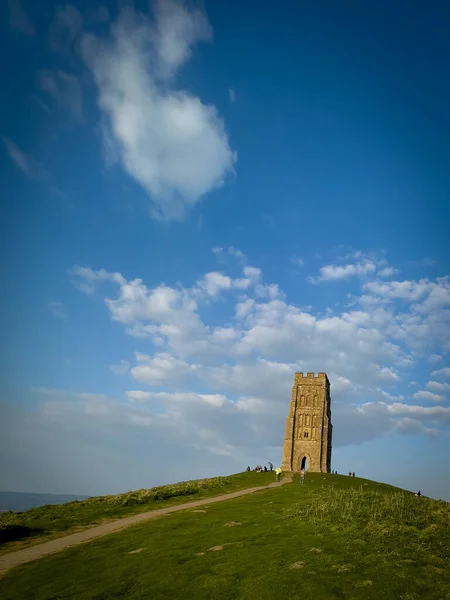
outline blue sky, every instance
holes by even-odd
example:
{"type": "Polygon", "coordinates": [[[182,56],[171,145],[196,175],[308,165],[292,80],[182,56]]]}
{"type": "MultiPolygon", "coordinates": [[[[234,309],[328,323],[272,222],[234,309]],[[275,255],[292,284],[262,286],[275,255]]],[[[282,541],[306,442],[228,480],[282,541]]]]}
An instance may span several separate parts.
{"type": "Polygon", "coordinates": [[[5,78],[0,119],[3,246],[1,318],[4,359],[1,364],[3,465],[1,486],[4,490],[89,494],[111,493],[179,480],[242,471],[248,464],[279,463],[294,371],[327,371],[331,384],[334,435],[332,467],[449,499],[450,339],[449,218],[450,68],[449,13],[440,2],[428,7],[380,1],[375,9],[352,2],[344,8],[333,2],[313,3],[208,2],[197,6],[166,0],[153,3],[127,2],[58,4],[11,0],[2,13],[1,60],[5,78]]]}

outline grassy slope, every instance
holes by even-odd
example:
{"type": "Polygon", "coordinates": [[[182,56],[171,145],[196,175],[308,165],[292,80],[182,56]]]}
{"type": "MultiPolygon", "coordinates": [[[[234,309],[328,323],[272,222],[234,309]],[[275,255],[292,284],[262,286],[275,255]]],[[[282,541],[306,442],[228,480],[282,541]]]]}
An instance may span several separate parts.
{"type": "Polygon", "coordinates": [[[133,527],[122,532],[29,564],[8,573],[0,584],[0,590],[3,600],[28,598],[37,600],[69,598],[106,600],[112,598],[142,599],[193,598],[200,600],[284,600],[288,599],[316,600],[336,598],[375,600],[389,599],[416,600],[450,599],[449,551],[450,545],[449,525],[450,513],[449,504],[416,497],[389,486],[343,476],[309,474],[303,487],[296,483],[276,489],[269,489],[245,497],[207,506],[204,513],[186,511],[133,527]],[[224,546],[220,551],[208,550],[215,546],[224,546]],[[290,568],[294,563],[302,563],[299,568],[290,568]]]}
{"type": "Polygon", "coordinates": [[[0,554],[14,551],[89,527],[138,513],[195,500],[224,494],[243,489],[267,484],[275,480],[275,473],[261,473],[247,472],[229,476],[185,482],[148,489],[138,490],[117,495],[90,498],[80,502],[72,502],[60,505],[49,505],[33,509],[20,513],[0,513],[0,554]]]}

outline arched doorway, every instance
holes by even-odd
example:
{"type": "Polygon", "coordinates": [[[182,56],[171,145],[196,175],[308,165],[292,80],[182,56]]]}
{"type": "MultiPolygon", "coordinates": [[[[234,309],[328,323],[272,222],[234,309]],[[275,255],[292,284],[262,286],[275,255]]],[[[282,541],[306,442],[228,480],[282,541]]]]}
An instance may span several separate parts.
{"type": "Polygon", "coordinates": [[[304,455],[300,462],[300,470],[304,470],[306,472],[308,469],[308,458],[305,456],[304,455]]]}

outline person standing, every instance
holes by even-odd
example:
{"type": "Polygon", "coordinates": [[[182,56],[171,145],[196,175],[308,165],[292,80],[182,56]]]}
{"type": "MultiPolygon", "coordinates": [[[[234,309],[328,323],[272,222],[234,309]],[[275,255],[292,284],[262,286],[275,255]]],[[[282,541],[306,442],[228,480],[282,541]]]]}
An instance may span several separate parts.
{"type": "Polygon", "coordinates": [[[280,477],[282,472],[282,469],[279,467],[278,466],[275,470],[276,476],[276,481],[278,482],[280,481],[280,477]]]}
{"type": "Polygon", "coordinates": [[[270,461],[268,464],[269,464],[270,471],[272,472],[273,470],[273,465],[270,461]]]}
{"type": "Polygon", "coordinates": [[[303,469],[301,469],[300,474],[300,484],[303,485],[304,483],[305,474],[305,470],[303,469]]]}

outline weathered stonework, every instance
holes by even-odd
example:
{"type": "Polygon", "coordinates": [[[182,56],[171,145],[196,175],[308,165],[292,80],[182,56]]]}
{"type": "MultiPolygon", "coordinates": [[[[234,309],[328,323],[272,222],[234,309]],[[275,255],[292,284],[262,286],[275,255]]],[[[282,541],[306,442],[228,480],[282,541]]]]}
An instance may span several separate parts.
{"type": "Polygon", "coordinates": [[[316,377],[313,373],[309,373],[305,376],[301,372],[295,374],[288,416],[286,420],[286,428],[283,453],[282,470],[287,471],[300,471],[306,459],[308,464],[308,470],[312,472],[330,472],[331,466],[332,438],[331,410],[330,405],[330,384],[326,373],[320,372],[316,377]]]}

